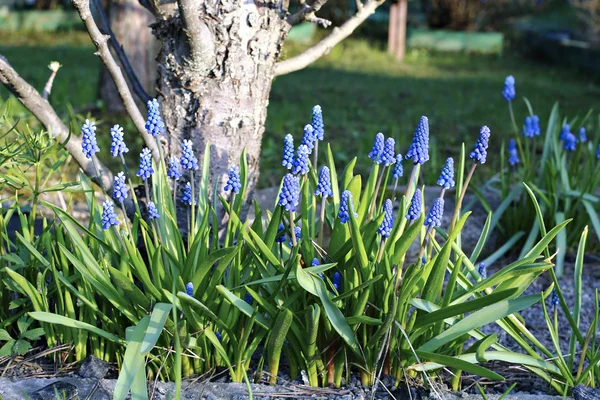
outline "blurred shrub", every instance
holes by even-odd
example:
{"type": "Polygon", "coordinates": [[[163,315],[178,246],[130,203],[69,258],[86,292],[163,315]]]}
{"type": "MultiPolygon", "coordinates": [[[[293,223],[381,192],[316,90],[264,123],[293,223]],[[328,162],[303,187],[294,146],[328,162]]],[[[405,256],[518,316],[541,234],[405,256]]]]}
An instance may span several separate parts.
{"type": "Polygon", "coordinates": [[[585,33],[590,33],[594,35],[600,34],[600,0],[586,0],[584,1],[574,1],[570,2],[572,6],[576,11],[576,13],[583,25],[582,28],[585,33]]]}

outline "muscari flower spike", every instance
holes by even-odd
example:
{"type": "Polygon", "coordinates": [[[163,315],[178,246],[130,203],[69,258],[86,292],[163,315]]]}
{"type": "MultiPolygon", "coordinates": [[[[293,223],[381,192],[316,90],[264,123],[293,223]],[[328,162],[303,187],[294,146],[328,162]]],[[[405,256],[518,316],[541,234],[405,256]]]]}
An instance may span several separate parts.
{"type": "Polygon", "coordinates": [[[451,188],[455,186],[454,175],[454,162],[452,157],[447,158],[447,159],[439,177],[437,181],[437,184],[447,189],[451,188]]]}
{"type": "Polygon", "coordinates": [[[182,154],[180,162],[183,170],[198,170],[198,165],[197,160],[194,154],[191,140],[184,140],[182,143],[182,154]]]}
{"type": "Polygon", "coordinates": [[[185,286],[186,294],[189,296],[193,296],[194,290],[194,286],[192,282],[188,282],[185,286]]]}
{"type": "Polygon", "coordinates": [[[312,125],[308,124],[304,126],[303,132],[303,136],[301,144],[306,146],[308,150],[308,154],[312,153],[312,151],[314,148],[314,143],[316,139],[312,125]]]}
{"type": "Polygon", "coordinates": [[[426,116],[422,116],[414,133],[413,138],[413,142],[409,148],[405,156],[406,159],[412,159],[414,164],[423,164],[429,160],[429,132],[428,119],[426,116]]]}
{"type": "Polygon", "coordinates": [[[539,118],[537,115],[533,115],[532,118],[532,129],[535,136],[539,136],[541,133],[540,125],[539,122],[539,118]]]}
{"type": "Polygon", "coordinates": [[[314,193],[315,196],[322,196],[323,198],[332,197],[333,195],[331,184],[330,170],[327,166],[323,166],[320,171],[319,178],[317,184],[317,188],[314,193]]]}
{"type": "Polygon", "coordinates": [[[244,298],[244,300],[247,304],[252,305],[253,301],[253,299],[252,295],[248,292],[247,292],[244,298]]]}
{"type": "Polygon", "coordinates": [[[147,102],[148,109],[147,116],[147,120],[145,124],[145,128],[148,133],[154,137],[164,133],[165,125],[162,118],[160,114],[160,105],[156,99],[153,99],[147,102]]]}
{"type": "Polygon", "coordinates": [[[387,199],[383,206],[384,214],[384,218],[379,228],[378,227],[378,232],[382,237],[387,239],[389,237],[394,224],[393,207],[392,201],[389,199],[387,199]]]}
{"type": "Polygon", "coordinates": [[[192,195],[191,184],[188,182],[187,182],[185,187],[184,192],[181,198],[181,201],[186,204],[191,205],[192,205],[192,195]]]}
{"type": "Polygon", "coordinates": [[[586,129],[585,127],[581,127],[579,133],[579,142],[584,143],[587,141],[586,129]]]}
{"type": "Polygon", "coordinates": [[[238,166],[232,166],[228,171],[228,179],[225,187],[224,188],[225,191],[232,191],[236,194],[238,194],[242,186],[240,180],[240,174],[238,166]]]}
{"type": "Polygon", "coordinates": [[[479,264],[478,268],[478,272],[482,279],[486,279],[487,278],[487,274],[485,262],[484,264],[483,262],[479,264]]]}
{"type": "Polygon", "coordinates": [[[551,304],[555,307],[559,305],[560,301],[559,297],[557,293],[556,289],[553,289],[551,297],[551,304]]]}
{"type": "Polygon", "coordinates": [[[300,187],[298,177],[289,173],[285,175],[280,195],[278,204],[283,207],[289,212],[295,212],[298,204],[299,200],[300,187]]]}
{"type": "Polygon", "coordinates": [[[99,152],[100,150],[98,146],[95,132],[96,130],[96,126],[94,122],[86,119],[85,123],[82,127],[82,151],[86,158],[91,159],[95,153],[99,152]]]}
{"type": "Polygon", "coordinates": [[[175,181],[179,180],[182,176],[182,173],[180,167],[179,159],[175,156],[171,156],[169,159],[168,163],[167,176],[171,179],[175,180],[175,181]]]}
{"type": "Polygon", "coordinates": [[[320,263],[319,259],[315,257],[315,259],[314,257],[311,263],[311,266],[316,266],[320,265],[320,263]]]}
{"type": "MultiPolygon", "coordinates": [[[[354,212],[351,191],[346,190],[342,193],[338,217],[340,218],[340,222],[343,224],[347,223],[350,219],[350,212],[354,212]]],[[[355,213],[353,214],[356,216],[358,215],[355,213]]]]}
{"type": "Polygon", "coordinates": [[[115,212],[113,203],[109,201],[105,201],[103,204],[103,210],[101,218],[102,228],[106,230],[113,226],[118,226],[119,222],[117,218],[117,214],[115,212]]]}
{"type": "Polygon", "coordinates": [[[287,134],[284,139],[284,145],[283,154],[282,165],[288,169],[292,169],[294,164],[294,143],[292,134],[287,134]]]}
{"type": "Polygon", "coordinates": [[[559,140],[563,141],[567,138],[566,137],[570,132],[570,125],[568,124],[564,124],[562,128],[560,133],[559,140]]]}
{"type": "Polygon", "coordinates": [[[524,124],[524,128],[522,132],[522,136],[530,138],[534,138],[535,134],[532,116],[527,116],[525,119],[524,124]]]}
{"type": "Polygon", "coordinates": [[[441,198],[436,198],[432,207],[429,212],[428,216],[427,216],[424,224],[430,228],[437,227],[441,226],[441,222],[443,214],[444,208],[444,200],[441,198]]]}
{"type": "Polygon", "coordinates": [[[136,174],[138,176],[145,181],[153,175],[154,171],[152,165],[152,155],[150,149],[144,148],[140,154],[140,163],[139,168],[136,174]]]}
{"type": "Polygon", "coordinates": [[[304,175],[308,173],[310,169],[309,166],[309,148],[305,145],[299,145],[296,158],[294,162],[294,166],[292,172],[296,175],[301,174],[299,175],[304,175]]]}
{"type": "Polygon", "coordinates": [[[596,157],[599,161],[600,159],[600,145],[599,143],[596,153],[596,157]]]}
{"type": "Polygon", "coordinates": [[[393,178],[397,179],[403,176],[403,166],[402,164],[403,158],[401,154],[397,154],[393,170],[392,169],[392,174],[393,178]]]}
{"type": "Polygon", "coordinates": [[[113,157],[118,157],[124,154],[130,152],[126,145],[123,139],[123,128],[117,124],[112,127],[110,131],[111,135],[111,144],[110,151],[113,157]]]}
{"type": "Polygon", "coordinates": [[[488,143],[489,145],[490,130],[487,126],[483,126],[480,131],[480,135],[476,143],[474,150],[470,154],[470,158],[477,162],[482,164],[486,162],[488,143]]]}
{"type": "Polygon", "coordinates": [[[378,163],[387,166],[394,164],[396,161],[394,151],[395,141],[391,138],[387,138],[385,142],[384,148],[381,155],[380,159],[378,163]]]}
{"type": "Polygon", "coordinates": [[[114,176],[114,185],[112,197],[119,203],[123,203],[124,200],[128,198],[128,188],[126,184],[126,179],[124,173],[120,172],[118,175],[114,176]]]}
{"type": "Polygon", "coordinates": [[[321,105],[315,105],[312,110],[312,117],[311,124],[313,128],[315,140],[324,140],[324,126],[321,105]]]}
{"type": "MultiPolygon", "coordinates": [[[[302,235],[301,227],[297,226],[294,228],[294,232],[297,244],[301,239],[302,237],[301,233],[302,235]]],[[[289,246],[292,247],[293,247],[293,242],[290,238],[289,246]]]]}
{"type": "Polygon", "coordinates": [[[149,219],[158,219],[160,218],[160,214],[159,214],[155,204],[154,202],[150,201],[147,205],[149,219]]]}
{"type": "Polygon", "coordinates": [[[220,332],[218,330],[217,332],[216,330],[215,335],[219,342],[223,341],[222,340],[222,336],[220,332]]]}
{"type": "Polygon", "coordinates": [[[508,150],[509,156],[508,161],[511,166],[515,166],[516,164],[520,162],[518,155],[518,152],[516,144],[515,139],[511,138],[509,141],[508,146],[508,150]]]}
{"type": "Polygon", "coordinates": [[[374,162],[378,162],[379,159],[383,151],[385,138],[383,134],[381,132],[377,134],[371,151],[369,152],[368,157],[372,159],[374,162]]]}
{"type": "Polygon", "coordinates": [[[406,217],[410,222],[419,218],[422,212],[422,195],[421,190],[417,188],[414,194],[410,205],[406,217]]]}
{"type": "Polygon", "coordinates": [[[513,100],[516,96],[515,85],[515,81],[514,77],[512,75],[505,77],[504,89],[503,87],[502,94],[506,101],[510,101],[513,100]]]}
{"type": "Polygon", "coordinates": [[[333,286],[337,292],[338,291],[339,291],[341,287],[341,275],[339,272],[335,272],[332,281],[333,286]]]}
{"type": "Polygon", "coordinates": [[[569,132],[565,137],[563,145],[564,149],[570,152],[571,151],[575,151],[576,149],[576,143],[577,141],[576,136],[569,132]]]}
{"type": "Polygon", "coordinates": [[[283,223],[280,223],[278,227],[276,241],[277,243],[281,243],[285,242],[285,232],[284,234],[285,227],[283,223]]]}

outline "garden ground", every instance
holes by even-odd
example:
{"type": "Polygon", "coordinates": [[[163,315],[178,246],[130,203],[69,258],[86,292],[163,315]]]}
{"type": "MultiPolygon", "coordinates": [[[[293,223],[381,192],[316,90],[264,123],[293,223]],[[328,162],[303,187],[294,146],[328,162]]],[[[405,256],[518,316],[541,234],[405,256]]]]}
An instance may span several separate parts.
{"type": "MultiPolygon", "coordinates": [[[[481,124],[490,126],[493,136],[491,144],[497,150],[510,133],[510,122],[506,105],[500,94],[505,76],[513,74],[517,82],[516,119],[520,123],[526,114],[526,107],[520,99],[523,95],[531,101],[544,126],[553,103],[559,100],[562,116],[582,116],[591,108],[600,109],[600,77],[581,71],[554,66],[527,59],[507,50],[504,55],[445,54],[411,50],[403,63],[398,63],[385,52],[382,43],[358,39],[350,39],[333,49],[331,53],[305,70],[277,78],[271,93],[261,165],[262,174],[259,186],[266,187],[278,184],[281,174],[279,168],[282,137],[291,132],[298,140],[301,135],[300,127],[309,122],[312,105],[319,103],[323,107],[326,133],[333,142],[337,161],[342,165],[356,155],[367,152],[376,133],[381,131],[396,138],[400,152],[407,147],[420,115],[428,115],[431,128],[431,144],[435,155],[428,171],[438,171],[447,155],[457,154],[457,147],[462,141],[471,142],[476,138],[481,124]]],[[[97,99],[100,62],[93,54],[93,49],[86,34],[81,32],[51,34],[2,33],[0,51],[23,77],[41,90],[49,73],[46,67],[50,61],[58,60],[63,66],[54,85],[51,101],[64,116],[74,118],[76,127],[82,122],[80,116],[77,120],[73,111],[89,110],[101,105],[97,99]]],[[[127,132],[134,127],[123,118],[94,113],[96,119],[122,122],[127,132]]],[[[478,180],[495,173],[498,161],[491,158],[492,168],[482,168],[478,180]]],[[[302,46],[293,44],[284,49],[284,57],[302,50],[302,46]]],[[[99,138],[106,146],[110,136],[99,134],[99,138]]],[[[0,87],[0,98],[6,99],[7,91],[0,87]]]]}

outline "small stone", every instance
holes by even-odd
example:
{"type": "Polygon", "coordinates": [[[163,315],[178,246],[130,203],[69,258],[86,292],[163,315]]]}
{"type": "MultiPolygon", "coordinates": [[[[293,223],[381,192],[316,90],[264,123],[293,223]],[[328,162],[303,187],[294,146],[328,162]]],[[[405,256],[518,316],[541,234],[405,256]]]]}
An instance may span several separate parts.
{"type": "Polygon", "coordinates": [[[600,389],[594,389],[587,387],[583,385],[578,385],[573,389],[572,394],[574,400],[591,400],[600,398],[600,389]]]}
{"type": "Polygon", "coordinates": [[[98,358],[90,354],[85,360],[81,366],[79,371],[79,375],[83,378],[103,379],[106,375],[109,369],[109,363],[98,358]]]}
{"type": "Polygon", "coordinates": [[[44,387],[33,393],[33,399],[38,400],[56,400],[58,393],[58,398],[72,399],[77,398],[78,394],[77,387],[69,383],[61,381],[58,381],[44,387]]]}

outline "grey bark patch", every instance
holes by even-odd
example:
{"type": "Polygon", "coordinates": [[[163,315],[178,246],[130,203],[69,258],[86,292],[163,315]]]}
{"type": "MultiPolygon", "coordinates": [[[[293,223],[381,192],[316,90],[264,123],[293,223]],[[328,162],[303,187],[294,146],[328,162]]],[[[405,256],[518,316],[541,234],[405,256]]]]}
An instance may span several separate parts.
{"type": "Polygon", "coordinates": [[[85,360],[80,367],[79,374],[82,378],[86,378],[103,379],[106,375],[109,369],[109,363],[94,356],[90,354],[85,360]]]}
{"type": "Polygon", "coordinates": [[[577,385],[573,390],[573,396],[574,400],[595,400],[600,399],[600,390],[587,387],[582,385],[577,385]]]}

